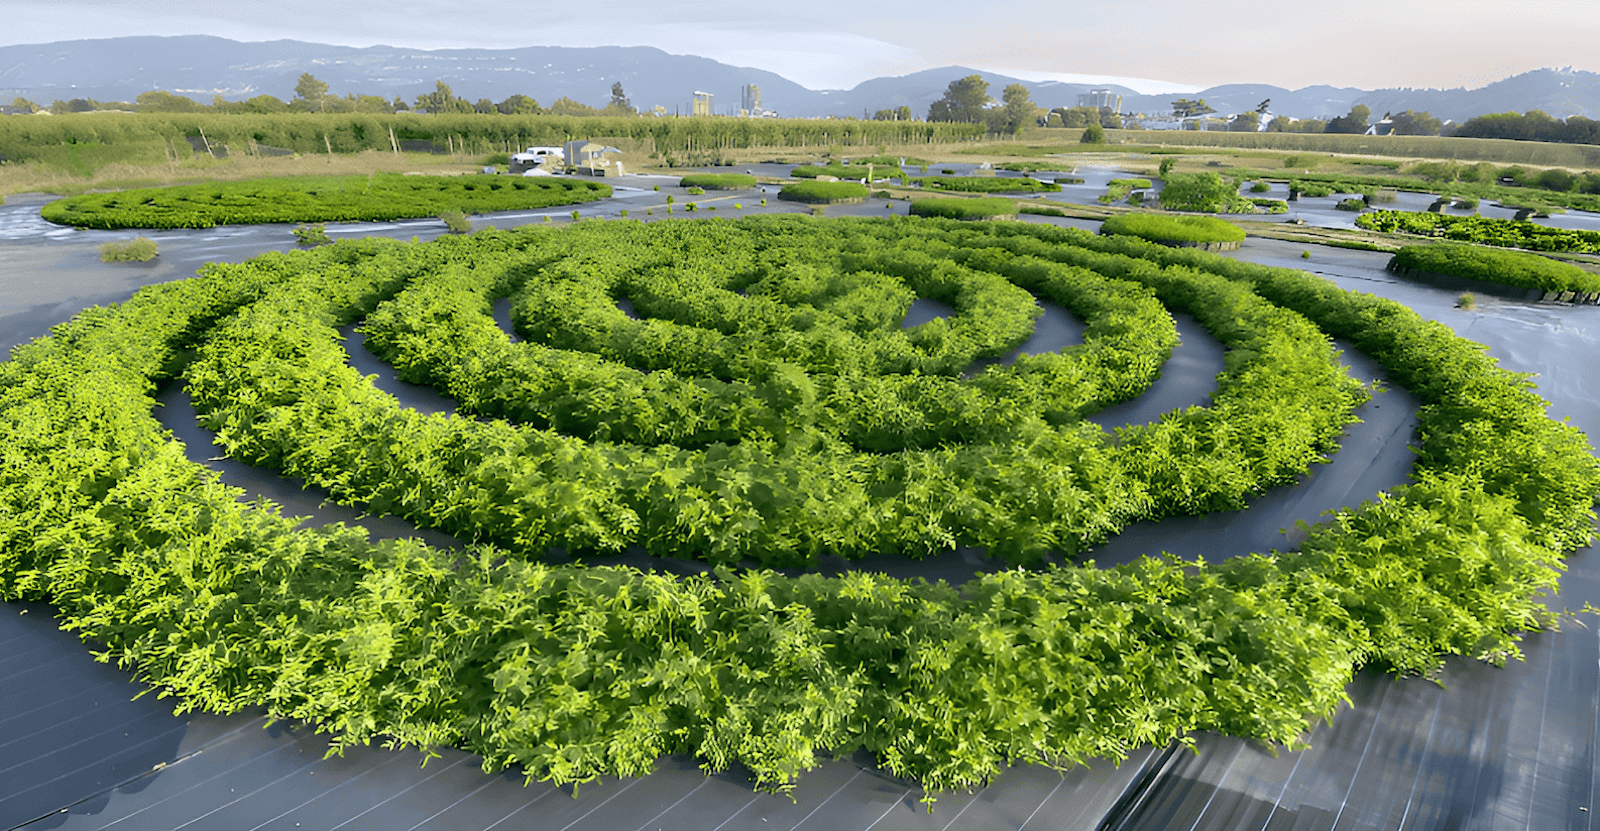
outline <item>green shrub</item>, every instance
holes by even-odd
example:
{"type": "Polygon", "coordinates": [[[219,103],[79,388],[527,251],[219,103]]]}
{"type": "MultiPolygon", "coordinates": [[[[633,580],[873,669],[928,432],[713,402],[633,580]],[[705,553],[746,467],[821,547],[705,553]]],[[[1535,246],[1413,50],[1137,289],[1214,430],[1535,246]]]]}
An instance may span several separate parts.
{"type": "Polygon", "coordinates": [[[1159,196],[1162,207],[1168,210],[1205,213],[1248,213],[1253,211],[1250,202],[1238,194],[1238,185],[1214,172],[1202,172],[1191,174],[1168,173],[1164,187],[1159,196]]]}
{"type": "Polygon", "coordinates": [[[1106,143],[1106,136],[1103,126],[1099,124],[1091,124],[1084,129],[1080,137],[1080,143],[1087,144],[1102,144],[1106,143]]]}
{"type": "Polygon", "coordinates": [[[501,152],[486,155],[480,162],[480,166],[496,166],[509,167],[511,160],[509,153],[501,152]]]}
{"type": "Polygon", "coordinates": [[[1018,212],[1017,204],[1011,200],[997,197],[964,198],[932,197],[911,201],[910,212],[914,216],[937,217],[968,220],[985,219],[1014,218],[1018,212]]]}
{"type": "Polygon", "coordinates": [[[438,218],[445,223],[448,232],[454,234],[464,234],[471,231],[471,223],[467,215],[461,211],[447,211],[439,214],[438,218]]]}
{"type": "Polygon", "coordinates": [[[292,231],[299,245],[307,247],[313,247],[331,244],[334,240],[327,234],[325,224],[299,224],[292,231]]]}
{"type": "Polygon", "coordinates": [[[686,195],[704,195],[706,192],[704,188],[691,186],[691,187],[686,188],[686,195]]]}
{"type": "Polygon", "coordinates": [[[1269,214],[1282,214],[1288,212],[1287,201],[1263,198],[1252,198],[1248,200],[1253,206],[1261,212],[1269,214]]]}
{"type": "Polygon", "coordinates": [[[589,180],[478,175],[456,176],[405,176],[398,173],[342,176],[302,176],[236,181],[80,195],[54,201],[41,208],[42,217],[54,223],[97,229],[140,228],[207,228],[221,225],[296,222],[305,223],[384,220],[431,217],[449,209],[476,213],[545,207],[586,202],[611,196],[610,186],[589,180]]]}
{"type": "Polygon", "coordinates": [[[1153,185],[1149,178],[1118,178],[1109,181],[1107,193],[1099,197],[1100,202],[1108,204],[1121,200],[1129,196],[1130,192],[1137,188],[1149,188],[1153,185]]]}
{"type": "Polygon", "coordinates": [[[101,260],[105,262],[130,261],[144,262],[154,259],[158,254],[158,245],[154,241],[144,237],[138,237],[132,240],[107,242],[101,245],[99,249],[101,260]]]}
{"type": "Polygon", "coordinates": [[[1367,204],[1363,199],[1357,198],[1346,198],[1339,201],[1335,206],[1336,209],[1345,211],[1360,212],[1366,210],[1367,204]]]}
{"type": "Polygon", "coordinates": [[[1254,193],[1261,193],[1270,191],[1271,189],[1270,185],[1266,182],[1262,181],[1255,181],[1250,188],[1250,191],[1254,193]]]}
{"type": "Polygon", "coordinates": [[[1060,192],[1060,185],[1050,182],[1043,182],[1030,178],[963,176],[961,177],[923,177],[911,180],[908,184],[920,184],[925,190],[970,193],[1039,192],[1060,192]]]}
{"type": "Polygon", "coordinates": [[[1219,218],[1200,216],[1174,216],[1144,213],[1128,213],[1106,218],[1100,231],[1104,234],[1119,234],[1138,237],[1155,242],[1181,242],[1214,243],[1243,241],[1246,235],[1242,228],[1219,218]]]}
{"type": "Polygon", "coordinates": [[[829,182],[807,181],[792,183],[783,187],[779,194],[780,199],[799,202],[828,204],[861,201],[868,196],[868,187],[856,182],[829,182]]]}
{"type": "Polygon", "coordinates": [[[1499,247],[1563,253],[1600,253],[1600,232],[1554,228],[1529,221],[1492,218],[1478,215],[1460,217],[1429,212],[1390,211],[1376,211],[1362,215],[1356,221],[1358,227],[1386,233],[1403,233],[1499,247]]]}
{"type": "Polygon", "coordinates": [[[734,173],[700,173],[686,175],[680,179],[679,186],[686,188],[715,189],[743,189],[757,186],[757,178],[753,175],[734,173]]]}
{"type": "Polygon", "coordinates": [[[1302,155],[1291,155],[1284,158],[1282,166],[1286,169],[1298,168],[1304,170],[1314,169],[1319,164],[1321,160],[1315,157],[1302,155]]]}
{"type": "Polygon", "coordinates": [[[1310,259],[1311,254],[1309,250],[1303,250],[1301,257],[1303,259],[1310,259]]]}
{"type": "Polygon", "coordinates": [[[1542,291],[1600,292],[1600,277],[1571,264],[1559,262],[1536,254],[1454,243],[1438,243],[1426,245],[1407,246],[1396,252],[1389,264],[1391,270],[1408,268],[1439,274],[1450,275],[1542,291]]]}
{"type": "MultiPolygon", "coordinates": [[[[804,165],[794,168],[790,174],[795,178],[813,179],[823,176],[831,176],[839,179],[852,181],[867,178],[869,169],[865,166],[845,166],[836,162],[825,166],[804,165]]],[[[889,180],[900,175],[898,171],[892,168],[872,169],[872,182],[889,180]]]]}
{"type": "Polygon", "coordinates": [[[1025,214],[1064,217],[1068,216],[1063,210],[1054,207],[1033,205],[1023,205],[1019,207],[1019,213],[1025,214]]]}
{"type": "Polygon", "coordinates": [[[1290,188],[1303,196],[1316,198],[1329,196],[1338,191],[1330,184],[1314,181],[1293,180],[1290,188]]]}
{"type": "Polygon", "coordinates": [[[1466,310],[1473,310],[1476,306],[1476,298],[1471,292],[1460,294],[1457,302],[1456,307],[1466,310]]]}

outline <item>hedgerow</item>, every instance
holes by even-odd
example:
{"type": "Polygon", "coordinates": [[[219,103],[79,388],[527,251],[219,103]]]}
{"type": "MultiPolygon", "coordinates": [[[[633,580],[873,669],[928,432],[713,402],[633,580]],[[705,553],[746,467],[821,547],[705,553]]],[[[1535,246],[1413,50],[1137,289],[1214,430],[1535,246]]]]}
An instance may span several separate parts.
{"type": "Polygon", "coordinates": [[[911,183],[920,184],[924,189],[953,192],[972,193],[1036,192],[1060,192],[1061,186],[1053,182],[1045,182],[1023,177],[929,176],[927,177],[912,177],[911,183]]]}
{"type": "Polygon", "coordinates": [[[221,225],[290,222],[314,223],[432,217],[451,210],[472,214],[587,202],[611,196],[610,186],[587,180],[482,175],[429,177],[394,174],[363,176],[289,177],[88,194],[49,202],[40,211],[47,221],[78,227],[101,229],[142,228],[206,228],[221,225]]]}
{"type": "Polygon", "coordinates": [[[1014,218],[1018,212],[1017,203],[1009,199],[994,197],[984,197],[972,198],[933,197],[914,200],[910,207],[910,213],[917,216],[938,217],[953,219],[981,219],[1014,218]]]}
{"type": "MultiPolygon", "coordinates": [[[[1316,277],[1118,237],[1032,224],[762,217],[731,223],[585,223],[406,244],[373,238],[205,268],[198,278],[148,287],[120,306],[88,309],[0,364],[0,596],[55,602],[66,624],[191,709],[231,712],[253,705],[330,730],[337,748],[381,737],[408,746],[460,745],[482,754],[488,769],[520,764],[530,777],[565,782],[648,772],[662,754],[694,753],[710,771],[745,764],[761,786],[783,788],[825,753],[867,749],[889,770],[936,790],[972,786],[1019,760],[1065,766],[1211,730],[1287,743],[1339,704],[1356,665],[1426,673],[1446,655],[1516,657],[1516,632],[1553,622],[1539,598],[1555,586],[1561,554],[1589,541],[1600,472],[1581,432],[1549,418],[1526,378],[1500,369],[1482,349],[1389,300],[1345,292],[1316,277]],[[1102,512],[1213,511],[1242,483],[1236,462],[1289,476],[1324,448],[1312,434],[1336,435],[1358,393],[1336,368],[1327,336],[1349,339],[1422,400],[1413,482],[1311,529],[1301,548],[1210,563],[1152,559],[1112,570],[1072,567],[983,575],[960,589],[863,573],[834,578],[725,567],[694,577],[525,561],[561,533],[602,548],[631,539],[672,550],[694,533],[733,551],[748,527],[801,520],[954,545],[1102,512]],[[1108,437],[1071,417],[1000,423],[951,447],[854,454],[824,433],[828,356],[911,355],[890,346],[907,284],[1007,293],[993,278],[1065,304],[1091,322],[1084,347],[963,382],[981,390],[1116,381],[1129,360],[1146,379],[1159,370],[1162,305],[1196,315],[1232,352],[1212,404],[1108,437]],[[151,414],[155,386],[182,374],[223,440],[323,474],[327,488],[357,490],[383,476],[402,487],[366,504],[375,512],[454,498],[458,519],[490,540],[517,510],[532,518],[506,545],[443,553],[409,541],[370,544],[358,529],[303,528],[191,463],[151,414]],[[344,363],[337,327],[362,319],[409,376],[490,401],[567,400],[526,386],[569,363],[575,436],[488,416],[450,419],[405,412],[344,363]],[[775,428],[697,447],[607,439],[582,413],[629,401],[646,378],[726,384],[775,428]],[[691,331],[727,363],[738,343],[804,346],[806,332],[840,332],[796,353],[750,351],[743,381],[705,369],[641,369],[691,331]],[[487,299],[510,291],[528,344],[514,345],[487,320],[487,299]],[[601,301],[620,292],[651,298],[646,320],[629,322],[601,301]],[[578,299],[562,321],[538,316],[557,296],[578,299]],[[638,268],[656,245],[684,253],[638,268]]],[[[905,337],[937,355],[943,341],[992,342],[1010,323],[958,321],[905,337]]]]}
{"type": "Polygon", "coordinates": [[[1536,254],[1501,250],[1469,245],[1443,243],[1439,244],[1407,246],[1396,252],[1390,263],[1390,269],[1410,269],[1469,278],[1507,285],[1560,292],[1567,291],[1590,293],[1600,292],[1600,276],[1568,263],[1559,262],[1536,254]]]}
{"type": "Polygon", "coordinates": [[[856,182],[805,181],[792,183],[784,186],[778,195],[780,199],[817,204],[824,204],[863,201],[869,193],[866,186],[856,182]]]}
{"type": "Polygon", "coordinates": [[[1356,223],[1359,227],[1382,232],[1405,233],[1443,238],[1455,241],[1538,251],[1600,253],[1600,232],[1555,228],[1524,220],[1495,219],[1478,215],[1459,217],[1430,212],[1385,211],[1368,212],[1357,218],[1356,223]]]}
{"type": "Polygon", "coordinates": [[[1246,235],[1242,228],[1219,218],[1198,216],[1177,216],[1143,213],[1127,213],[1108,217],[1102,224],[1102,233],[1130,235],[1157,242],[1184,242],[1213,243],[1242,241],[1246,235]]]}
{"type": "Polygon", "coordinates": [[[742,189],[754,187],[757,183],[756,177],[752,175],[735,173],[702,173],[686,175],[680,179],[679,186],[687,188],[694,187],[709,189],[742,189]]]}

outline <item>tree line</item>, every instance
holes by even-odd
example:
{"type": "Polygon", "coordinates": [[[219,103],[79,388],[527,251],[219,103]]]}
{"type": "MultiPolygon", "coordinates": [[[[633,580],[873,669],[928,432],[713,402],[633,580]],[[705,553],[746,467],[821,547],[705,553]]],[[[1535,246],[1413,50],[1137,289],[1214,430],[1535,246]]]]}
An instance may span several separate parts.
{"type": "Polygon", "coordinates": [[[449,85],[440,80],[433,91],[418,95],[410,104],[399,96],[389,99],[376,95],[352,93],[342,96],[329,94],[329,84],[308,73],[302,73],[288,102],[267,93],[239,101],[230,101],[217,94],[208,105],[187,97],[160,90],[152,90],[139,94],[134,101],[100,101],[89,98],[58,99],[45,107],[23,97],[14,98],[12,108],[34,112],[47,111],[58,114],[104,111],[122,111],[176,113],[278,114],[283,113],[355,113],[390,114],[402,112],[524,115],[621,116],[638,114],[619,82],[612,83],[610,100],[604,107],[596,108],[563,96],[547,107],[527,95],[517,93],[497,103],[485,97],[474,101],[456,96],[449,85]]]}

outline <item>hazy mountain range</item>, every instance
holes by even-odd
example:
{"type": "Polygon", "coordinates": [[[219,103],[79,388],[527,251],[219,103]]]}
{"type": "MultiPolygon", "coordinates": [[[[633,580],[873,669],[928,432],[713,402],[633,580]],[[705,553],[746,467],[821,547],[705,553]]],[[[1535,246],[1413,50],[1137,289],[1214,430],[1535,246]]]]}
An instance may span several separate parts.
{"type": "MultiPolygon", "coordinates": [[[[166,37],[128,37],[0,47],[0,104],[20,95],[42,105],[75,98],[132,101],[138,94],[155,88],[209,103],[216,94],[232,101],[264,94],[290,100],[298,77],[306,71],[329,84],[331,94],[362,93],[411,101],[443,80],[459,98],[500,100],[521,92],[546,105],[564,96],[595,107],[608,103],[613,82],[620,82],[636,108],[688,112],[694,91],[713,93],[715,113],[737,113],[743,85],[759,85],[762,105],[787,117],[858,116],[905,105],[920,119],[953,79],[982,74],[996,99],[1005,85],[1023,83],[1041,107],[1073,106],[1094,85],[1027,81],[968,67],[953,66],[866,81],[849,90],[810,90],[769,71],[731,66],[705,58],[673,54],[651,47],[618,47],[425,50],[384,46],[360,48],[293,41],[245,42],[195,35],[166,37]]],[[[1141,95],[1128,88],[1109,86],[1127,112],[1165,114],[1178,97],[1201,98],[1221,113],[1250,111],[1269,98],[1271,113],[1300,118],[1323,118],[1347,113],[1353,104],[1367,104],[1375,114],[1412,109],[1457,122],[1486,113],[1540,109],[1560,119],[1575,114],[1600,117],[1600,73],[1542,68],[1472,90],[1362,89],[1315,86],[1293,91],[1266,84],[1225,84],[1190,95],[1141,95]]]]}

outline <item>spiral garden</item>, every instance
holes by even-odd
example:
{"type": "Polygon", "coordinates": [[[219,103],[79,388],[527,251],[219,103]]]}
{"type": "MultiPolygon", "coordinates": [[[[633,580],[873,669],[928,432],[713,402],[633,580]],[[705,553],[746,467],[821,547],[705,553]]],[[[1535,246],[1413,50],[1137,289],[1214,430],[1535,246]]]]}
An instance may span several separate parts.
{"type": "Polygon", "coordinates": [[[1580,432],[1550,419],[1525,378],[1498,369],[1481,349],[1391,301],[1344,292],[1311,275],[1040,224],[761,216],[734,221],[587,222],[408,243],[369,239],[206,268],[198,278],[144,289],[123,305],[87,310],[0,365],[0,596],[52,601],[69,624],[187,708],[227,712],[254,705],[317,723],[344,744],[456,745],[558,783],[647,772],[664,753],[694,753],[710,771],[743,764],[761,787],[784,788],[825,754],[867,749],[890,771],[937,791],[980,783],[1014,760],[1064,766],[1209,729],[1289,744],[1340,702],[1353,669],[1368,664],[1426,673],[1450,653],[1500,660],[1517,655],[1516,633],[1555,622],[1539,599],[1556,584],[1562,555],[1589,540],[1600,469],[1580,432]],[[1343,371],[1329,337],[1350,340],[1423,401],[1414,482],[1315,527],[1301,548],[1211,563],[1155,558],[1117,569],[1043,565],[1047,555],[1077,556],[1136,520],[1232,509],[1327,457],[1366,391],[1343,371]],[[304,528],[189,462],[150,412],[158,385],[186,383],[203,421],[231,456],[305,479],[339,501],[449,531],[469,546],[444,552],[409,541],[370,543],[358,528],[304,528]],[[1211,404],[1108,433],[1082,417],[1147,389],[1177,341],[1169,310],[1193,314],[1230,352],[1211,404]],[[958,546],[982,546],[1018,567],[956,587],[871,574],[781,576],[826,554],[920,556],[958,546]],[[412,413],[349,367],[338,329],[355,322],[404,380],[432,384],[458,401],[456,418],[412,413]],[[1042,298],[1087,321],[1083,345],[970,374],[972,364],[1025,340],[1042,298]],[[553,548],[579,555],[632,549],[709,564],[700,576],[540,562],[553,548]],[[899,324],[914,297],[945,301],[955,315],[904,331],[899,324]],[[489,315],[497,298],[510,298],[518,341],[489,315]]]}

